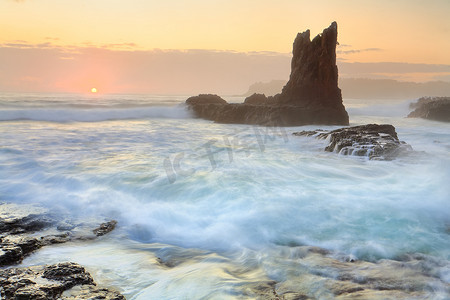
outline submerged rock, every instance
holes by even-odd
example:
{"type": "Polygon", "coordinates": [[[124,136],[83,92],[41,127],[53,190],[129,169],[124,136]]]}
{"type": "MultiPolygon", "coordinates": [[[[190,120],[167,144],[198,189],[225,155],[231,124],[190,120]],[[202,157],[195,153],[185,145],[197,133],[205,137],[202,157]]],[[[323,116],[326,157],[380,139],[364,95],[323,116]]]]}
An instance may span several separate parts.
{"type": "Polygon", "coordinates": [[[338,259],[330,252],[316,247],[306,246],[298,246],[285,250],[284,256],[278,258],[278,263],[282,263],[287,266],[284,280],[270,286],[261,286],[249,285],[245,286],[245,290],[249,290],[248,294],[258,295],[258,299],[447,299],[450,291],[450,284],[438,278],[433,271],[448,267],[423,255],[419,257],[409,257],[400,261],[386,259],[374,262],[350,259],[338,259]]]}
{"type": "Polygon", "coordinates": [[[438,121],[446,122],[450,122],[450,97],[434,97],[428,98],[421,98],[416,102],[411,104],[410,108],[415,110],[411,112],[408,116],[408,118],[421,118],[438,121]]]}
{"type": "Polygon", "coordinates": [[[110,299],[124,300],[125,298],[119,293],[109,289],[97,287],[91,275],[81,266],[75,263],[68,262],[53,265],[22,268],[13,268],[0,270],[0,291],[1,299],[36,299],[110,299]],[[63,294],[66,290],[69,293],[63,294]]]}
{"type": "Polygon", "coordinates": [[[338,87],[338,73],[336,61],[337,25],[334,21],[322,34],[318,35],[311,41],[309,30],[298,35],[294,42],[290,78],[281,93],[269,98],[261,94],[255,94],[247,98],[244,103],[236,104],[228,104],[217,99],[218,96],[208,95],[201,95],[187,99],[186,103],[189,109],[193,111],[197,117],[221,123],[232,123],[287,126],[294,126],[310,124],[341,125],[349,125],[348,115],[342,102],[341,91],[338,87]]]}
{"type": "Polygon", "coordinates": [[[325,139],[329,138],[329,144],[325,147],[325,151],[332,152],[336,152],[343,155],[365,156],[371,159],[383,159],[388,160],[394,158],[403,152],[412,150],[412,147],[404,142],[399,140],[396,132],[394,126],[387,124],[380,125],[375,124],[364,125],[338,129],[331,131],[320,130],[296,132],[292,135],[301,136],[314,136],[319,139],[325,139]]]}

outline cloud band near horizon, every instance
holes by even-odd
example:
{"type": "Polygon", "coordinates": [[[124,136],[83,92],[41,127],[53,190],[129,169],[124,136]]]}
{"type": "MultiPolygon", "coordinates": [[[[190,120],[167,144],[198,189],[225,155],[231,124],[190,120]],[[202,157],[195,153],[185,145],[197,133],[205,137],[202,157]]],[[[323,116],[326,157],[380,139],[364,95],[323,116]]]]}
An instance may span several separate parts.
{"type": "MultiPolygon", "coordinates": [[[[200,93],[241,94],[252,84],[260,81],[265,82],[275,79],[287,80],[289,76],[291,55],[286,53],[266,52],[243,52],[194,49],[188,50],[135,50],[131,44],[118,44],[111,47],[98,47],[56,46],[48,42],[34,45],[19,41],[0,44],[0,91],[51,92],[84,92],[95,86],[104,92],[117,93],[196,94],[200,93]]],[[[385,62],[367,63],[338,61],[340,78],[384,78],[415,81],[444,80],[450,81],[450,65],[395,62],[385,62]]]]}

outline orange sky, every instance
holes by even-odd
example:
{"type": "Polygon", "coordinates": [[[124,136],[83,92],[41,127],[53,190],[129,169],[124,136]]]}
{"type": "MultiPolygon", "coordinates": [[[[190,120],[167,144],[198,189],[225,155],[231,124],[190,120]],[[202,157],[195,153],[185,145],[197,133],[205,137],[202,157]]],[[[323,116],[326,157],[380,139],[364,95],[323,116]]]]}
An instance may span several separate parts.
{"type": "MultiPolygon", "coordinates": [[[[189,49],[216,50],[202,53],[206,56],[218,51],[230,53],[246,53],[248,59],[252,60],[252,52],[278,52],[281,59],[291,52],[292,43],[297,33],[310,28],[314,36],[335,20],[339,23],[339,35],[338,60],[342,63],[379,63],[383,62],[417,64],[450,65],[450,0],[364,0],[327,0],[304,1],[298,0],[193,0],[189,1],[177,0],[158,1],[154,0],[20,0],[5,0],[0,2],[0,48],[16,49],[15,53],[6,50],[0,53],[0,72],[13,73],[11,60],[20,58],[16,65],[25,59],[32,65],[38,65],[43,56],[57,55],[58,61],[49,61],[48,72],[60,75],[65,72],[52,70],[62,68],[65,63],[59,60],[77,60],[83,56],[82,67],[73,68],[73,72],[80,72],[78,80],[66,78],[65,84],[60,78],[49,78],[49,74],[39,74],[24,67],[16,79],[9,78],[9,84],[0,76],[0,88],[15,85],[19,90],[24,81],[39,88],[39,82],[44,80],[48,89],[59,89],[76,90],[87,84],[122,85],[124,90],[143,91],[147,89],[132,83],[122,83],[121,67],[131,72],[124,59],[119,59],[121,66],[115,64],[114,60],[106,61],[103,51],[109,50],[121,53],[135,53],[134,61],[145,52],[154,53],[161,49],[188,53],[182,60],[184,65],[189,65],[189,49]],[[97,52],[89,50],[92,55],[87,57],[87,49],[99,49],[97,52]],[[83,72],[89,76],[80,76],[83,72]]],[[[440,79],[450,80],[450,72],[445,68],[439,72],[433,69],[428,72],[412,70],[408,73],[387,69],[371,75],[377,77],[421,81],[440,79]]],[[[285,70],[254,79],[248,73],[245,84],[265,79],[284,79],[279,77],[290,72],[285,70]]],[[[143,64],[155,69],[154,56],[146,55],[143,64]]],[[[237,55],[232,63],[240,74],[237,55]]],[[[188,73],[193,71],[186,69],[176,71],[188,73]]],[[[146,74],[134,70],[136,76],[146,74]]],[[[284,62],[279,68],[287,68],[284,62]]]]}

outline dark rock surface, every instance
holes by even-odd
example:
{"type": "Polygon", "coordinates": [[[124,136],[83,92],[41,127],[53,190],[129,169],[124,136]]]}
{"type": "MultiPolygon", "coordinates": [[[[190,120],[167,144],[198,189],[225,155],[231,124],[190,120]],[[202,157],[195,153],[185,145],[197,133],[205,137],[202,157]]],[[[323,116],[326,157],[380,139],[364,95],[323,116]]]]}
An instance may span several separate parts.
{"type": "Polygon", "coordinates": [[[93,233],[97,236],[102,236],[110,232],[115,229],[116,224],[117,226],[117,221],[113,220],[110,221],[105,223],[103,223],[97,228],[93,230],[93,233]]]}
{"type": "Polygon", "coordinates": [[[446,122],[450,122],[450,97],[436,97],[432,98],[427,97],[421,98],[416,102],[411,104],[410,108],[415,110],[411,112],[408,116],[408,118],[423,118],[431,120],[446,122]]]}
{"type": "Polygon", "coordinates": [[[244,104],[255,105],[267,105],[268,103],[268,98],[263,94],[262,94],[255,93],[250,96],[246,97],[244,101],[244,104]]]}
{"type": "Polygon", "coordinates": [[[53,220],[50,218],[48,209],[32,205],[3,204],[0,204],[0,235],[9,234],[17,234],[27,232],[38,231],[52,224],[53,220]]]}
{"type": "Polygon", "coordinates": [[[71,241],[80,240],[91,240],[110,232],[115,228],[117,222],[113,220],[108,222],[103,223],[97,228],[89,230],[81,225],[79,226],[70,226],[72,230],[66,231],[67,226],[61,226],[56,219],[53,219],[49,211],[41,207],[30,205],[11,204],[0,204],[0,266],[10,265],[20,263],[25,256],[42,247],[54,244],[59,244],[71,241]],[[61,228],[64,230],[57,229],[61,228]]]}
{"type": "Polygon", "coordinates": [[[349,125],[348,115],[342,102],[341,91],[338,87],[338,73],[336,61],[337,25],[334,21],[329,27],[311,41],[309,30],[298,35],[294,42],[291,75],[281,94],[267,98],[263,95],[255,94],[246,99],[244,103],[238,104],[228,104],[216,99],[220,96],[202,95],[190,98],[185,102],[197,117],[221,123],[235,123],[264,125],[293,126],[312,124],[337,125],[349,125]]]}
{"type": "Polygon", "coordinates": [[[44,266],[39,266],[24,268],[13,268],[0,270],[0,287],[1,299],[31,299],[35,300],[54,299],[115,299],[120,300],[125,298],[117,292],[108,289],[96,287],[92,276],[81,266],[75,263],[68,262],[59,264],[44,266]],[[64,291],[69,291],[68,295],[63,295],[64,291]],[[78,286],[78,289],[71,289],[78,286]]]}
{"type": "Polygon", "coordinates": [[[265,105],[259,105],[237,104],[233,103],[226,105],[209,104],[205,105],[196,105],[190,106],[197,116],[220,123],[237,124],[249,124],[269,126],[297,126],[309,124],[334,125],[342,125],[340,116],[338,111],[333,109],[310,108],[306,108],[295,106],[265,105]]]}
{"type": "Polygon", "coordinates": [[[319,139],[331,138],[329,144],[325,147],[325,151],[332,152],[336,152],[345,155],[365,156],[371,159],[389,160],[397,157],[400,153],[412,150],[412,147],[404,142],[399,140],[396,132],[394,126],[387,124],[380,125],[375,124],[364,125],[338,129],[331,131],[318,130],[297,132],[292,133],[297,136],[314,136],[319,139]]]}
{"type": "Polygon", "coordinates": [[[293,49],[293,56],[291,64],[291,71],[290,78],[279,96],[279,103],[293,104],[304,107],[315,106],[342,108],[342,98],[341,91],[338,87],[338,70],[336,64],[337,23],[333,22],[329,27],[325,29],[321,35],[317,35],[311,42],[309,30],[298,34],[294,42],[293,49]]]}
{"type": "Polygon", "coordinates": [[[222,99],[220,96],[212,94],[199,94],[201,95],[191,97],[186,100],[186,104],[190,105],[205,104],[227,104],[226,100],[222,99]]]}
{"type": "MultiPolygon", "coordinates": [[[[58,221],[58,219],[53,217],[47,209],[38,206],[22,204],[0,204],[0,267],[12,265],[20,263],[25,256],[44,246],[79,240],[91,240],[111,232],[118,223],[114,220],[103,223],[94,229],[88,225],[79,224],[75,225],[58,221]]],[[[0,299],[108,299],[115,300],[125,299],[122,295],[112,290],[96,287],[91,275],[80,265],[73,263],[61,263],[55,265],[20,268],[0,269],[0,299]],[[70,290],[66,295],[62,295],[66,290],[70,290]]]]}

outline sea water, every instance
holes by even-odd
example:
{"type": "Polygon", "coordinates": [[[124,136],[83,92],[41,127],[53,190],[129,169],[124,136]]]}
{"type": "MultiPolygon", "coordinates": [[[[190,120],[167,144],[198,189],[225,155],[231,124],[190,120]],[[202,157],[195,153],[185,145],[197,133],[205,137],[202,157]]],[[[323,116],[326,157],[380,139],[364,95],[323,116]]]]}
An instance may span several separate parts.
{"type": "MultiPolygon", "coordinates": [[[[328,141],[292,136],[293,132],[319,128],[315,126],[272,128],[247,125],[218,124],[194,118],[182,103],[188,97],[180,96],[37,94],[9,94],[0,95],[0,202],[37,203],[59,212],[67,219],[81,221],[85,219],[117,219],[119,226],[114,232],[94,242],[73,243],[41,249],[24,261],[24,265],[73,261],[85,265],[99,283],[116,287],[129,299],[156,299],[243,298],[242,286],[264,280],[282,282],[289,278],[290,258],[285,252],[290,248],[303,245],[322,247],[335,253],[374,262],[384,259],[395,259],[405,254],[419,253],[440,261],[436,276],[444,282],[449,282],[450,238],[450,124],[406,117],[411,99],[400,101],[344,99],[351,125],[374,123],[394,125],[400,139],[411,145],[416,153],[389,161],[376,161],[361,157],[349,157],[323,151],[328,141]]],[[[228,97],[229,102],[239,102],[242,98],[228,97]]],[[[318,126],[323,129],[340,128],[335,126],[318,126]]]]}

